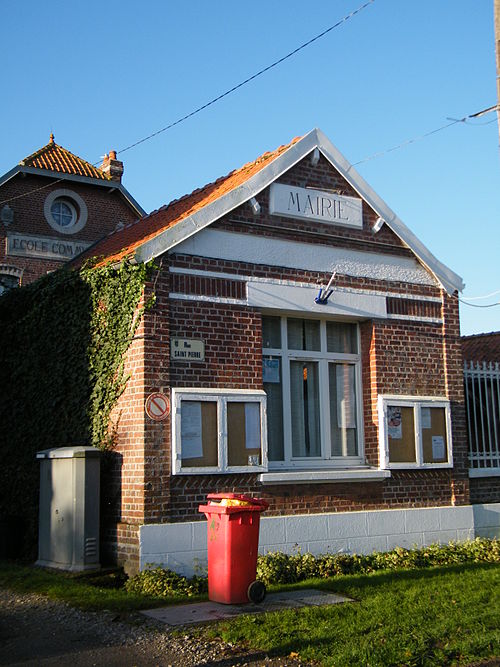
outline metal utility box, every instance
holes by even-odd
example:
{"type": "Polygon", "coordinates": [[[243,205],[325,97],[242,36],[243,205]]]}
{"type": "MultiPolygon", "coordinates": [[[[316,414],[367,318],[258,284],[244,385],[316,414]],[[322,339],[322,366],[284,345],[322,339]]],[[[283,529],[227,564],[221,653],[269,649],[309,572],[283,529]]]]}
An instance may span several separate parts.
{"type": "Polygon", "coordinates": [[[100,451],[92,447],[77,446],[49,449],[38,452],[37,457],[41,461],[40,476],[39,544],[37,565],[73,571],[80,571],[99,568],[99,506],[100,484],[100,451]]]}

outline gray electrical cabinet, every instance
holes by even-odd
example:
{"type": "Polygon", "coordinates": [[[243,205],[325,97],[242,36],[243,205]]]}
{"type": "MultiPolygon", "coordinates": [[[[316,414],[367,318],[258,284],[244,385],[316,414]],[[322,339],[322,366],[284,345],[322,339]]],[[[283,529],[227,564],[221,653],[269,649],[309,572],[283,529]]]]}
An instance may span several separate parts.
{"type": "Polygon", "coordinates": [[[40,476],[39,545],[37,565],[73,571],[80,571],[99,568],[99,506],[100,484],[100,451],[94,447],[76,446],[49,449],[38,452],[37,457],[41,462],[40,476]]]}

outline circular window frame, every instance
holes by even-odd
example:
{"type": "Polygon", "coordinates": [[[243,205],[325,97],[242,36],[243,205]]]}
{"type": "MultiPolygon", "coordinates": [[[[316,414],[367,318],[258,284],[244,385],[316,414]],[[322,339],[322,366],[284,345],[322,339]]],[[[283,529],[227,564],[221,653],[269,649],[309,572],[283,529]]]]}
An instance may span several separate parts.
{"type": "Polygon", "coordinates": [[[47,221],[51,228],[60,233],[66,235],[71,235],[80,231],[86,224],[88,216],[88,212],[87,207],[84,201],[79,195],[72,191],[67,189],[58,189],[50,193],[46,199],[44,205],[44,214],[47,221]],[[74,223],[67,226],[59,226],[52,216],[52,206],[57,199],[63,199],[69,206],[75,210],[76,218],[74,223]]]}

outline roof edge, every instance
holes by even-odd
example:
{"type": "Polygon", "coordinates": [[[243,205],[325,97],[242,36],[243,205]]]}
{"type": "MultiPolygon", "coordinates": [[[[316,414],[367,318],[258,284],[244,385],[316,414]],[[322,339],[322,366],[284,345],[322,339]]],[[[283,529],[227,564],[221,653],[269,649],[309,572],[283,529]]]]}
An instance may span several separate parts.
{"type": "Polygon", "coordinates": [[[435,257],[431,252],[402,221],[371,187],[358,172],[335,147],[321,130],[316,129],[318,140],[322,145],[318,145],[319,149],[340,172],[351,185],[367,202],[392,230],[415,254],[435,276],[449,294],[462,290],[466,287],[461,277],[435,257]],[[328,153],[323,152],[323,145],[328,153]]]}
{"type": "Polygon", "coordinates": [[[191,215],[138,246],[134,253],[135,261],[144,262],[153,259],[208,226],[217,219],[230,212],[258,194],[313,150],[317,148],[345,179],[410,249],[449,294],[463,290],[465,286],[461,277],[437,259],[430,251],[400,219],[337,149],[320,129],[316,127],[275,158],[247,181],[191,215]]]}
{"type": "Polygon", "coordinates": [[[147,213],[123,185],[117,181],[92,178],[92,177],[73,174],[60,173],[49,170],[32,167],[26,167],[21,165],[17,165],[0,178],[0,187],[17,175],[17,174],[22,173],[56,179],[56,181],[63,180],[67,180],[101,187],[105,187],[110,190],[118,190],[140,217],[147,215],[147,213]]]}

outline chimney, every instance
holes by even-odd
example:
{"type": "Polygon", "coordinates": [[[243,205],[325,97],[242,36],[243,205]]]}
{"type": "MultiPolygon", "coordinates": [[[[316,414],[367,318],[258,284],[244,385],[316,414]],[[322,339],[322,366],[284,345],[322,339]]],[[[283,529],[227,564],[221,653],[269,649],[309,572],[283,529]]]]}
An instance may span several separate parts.
{"type": "Polygon", "coordinates": [[[110,150],[109,155],[105,155],[102,164],[100,168],[104,173],[110,176],[111,180],[113,180],[121,183],[121,179],[124,171],[123,162],[116,159],[116,150],[110,150]]]}

